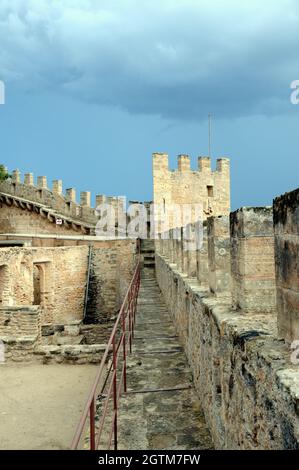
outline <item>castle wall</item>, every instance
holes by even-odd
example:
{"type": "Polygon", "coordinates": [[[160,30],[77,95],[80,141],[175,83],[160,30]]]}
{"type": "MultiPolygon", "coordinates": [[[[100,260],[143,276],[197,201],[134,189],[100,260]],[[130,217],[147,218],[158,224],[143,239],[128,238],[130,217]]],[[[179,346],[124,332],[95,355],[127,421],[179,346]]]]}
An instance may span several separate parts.
{"type": "Polygon", "coordinates": [[[70,225],[66,226],[65,224],[59,225],[56,224],[55,218],[48,219],[46,215],[44,216],[31,210],[31,211],[17,207],[3,204],[0,208],[0,233],[31,234],[46,234],[77,235],[81,230],[70,225]]]}
{"type": "Polygon", "coordinates": [[[5,361],[14,360],[12,361],[19,362],[28,361],[32,359],[34,351],[40,340],[41,335],[40,310],[40,306],[11,307],[0,307],[0,339],[3,343],[5,347],[4,354],[5,361]]]}
{"type": "Polygon", "coordinates": [[[270,312],[276,312],[276,294],[275,275],[274,252],[273,212],[271,207],[249,208],[244,207],[230,214],[231,250],[232,293],[233,307],[236,309],[240,309],[244,312],[259,312],[263,313],[270,312]]]}
{"type": "MultiPolygon", "coordinates": [[[[298,380],[298,368],[288,344],[280,340],[277,331],[277,312],[275,306],[274,252],[273,247],[274,234],[271,221],[272,215],[270,208],[244,208],[230,216],[230,238],[225,220],[208,220],[208,226],[203,235],[208,248],[208,282],[198,282],[199,274],[191,279],[183,263],[171,262],[172,239],[156,242],[156,274],[158,282],[183,344],[193,373],[195,383],[216,448],[223,449],[299,449],[298,380]],[[223,247],[226,252],[225,263],[232,279],[232,283],[223,282],[223,264],[216,261],[223,247]],[[220,279],[220,296],[214,277],[220,279]],[[233,259],[230,265],[229,256],[233,259]]],[[[297,258],[293,246],[289,252],[285,240],[276,240],[276,272],[285,274],[284,281],[295,290],[296,286],[296,264],[288,264],[288,260],[297,258]]],[[[274,209],[277,238],[286,236],[287,226],[298,235],[299,227],[295,203],[292,208],[287,208],[288,217],[278,217],[274,209]]],[[[177,243],[176,259],[182,259],[183,243],[177,243]]],[[[283,323],[287,331],[286,337],[291,333],[293,324],[283,323]]],[[[298,314],[298,304],[294,302],[290,314],[298,314]]],[[[281,281],[278,275],[277,292],[281,296],[281,281]]],[[[280,202],[280,216],[283,204],[288,205],[290,198],[280,202]]],[[[278,325],[280,316],[285,319],[286,310],[281,310],[278,316],[278,325]]],[[[188,256],[198,258],[198,252],[191,252],[188,256]]],[[[297,235],[291,236],[288,230],[288,235],[293,241],[297,235]]],[[[278,311],[282,308],[278,301],[278,311]]],[[[197,270],[201,269],[197,262],[197,270]]]]}
{"type": "MultiPolygon", "coordinates": [[[[26,237],[26,244],[33,243],[34,247],[16,248],[0,248],[0,305],[14,306],[33,305],[35,296],[34,281],[37,277],[40,292],[36,295],[39,295],[43,306],[41,317],[41,323],[63,324],[77,320],[83,320],[83,312],[87,275],[89,251],[91,245],[91,270],[89,284],[89,295],[87,307],[87,321],[93,322],[98,321],[103,322],[117,313],[125,295],[133,273],[136,261],[136,241],[127,239],[119,240],[97,240],[93,237],[68,237],[64,238],[39,235],[39,237],[26,237]]],[[[7,243],[19,240],[24,241],[24,236],[19,237],[13,235],[2,237],[7,243]]]]}
{"type": "MultiPolygon", "coordinates": [[[[35,242],[43,241],[44,246],[30,247],[0,247],[0,339],[5,344],[5,360],[22,361],[32,360],[40,349],[41,329],[42,325],[73,325],[83,321],[89,253],[91,248],[92,258],[87,315],[86,320],[104,322],[117,313],[123,300],[133,273],[136,261],[136,240],[93,240],[76,237],[63,239],[40,235],[40,239],[32,237],[35,242]],[[46,242],[53,246],[45,246],[46,242]],[[55,246],[56,241],[60,246],[55,246]],[[64,241],[67,246],[62,246],[64,241]]],[[[65,357],[56,351],[55,361],[69,360],[75,363],[98,362],[103,351],[96,348],[83,346],[65,351],[65,357]]],[[[47,354],[42,350],[39,354],[47,354]]],[[[16,242],[15,235],[12,241],[16,242]]]]}
{"type": "Polygon", "coordinates": [[[203,225],[203,231],[202,244],[196,252],[196,261],[197,269],[196,276],[198,281],[201,286],[209,286],[209,267],[208,244],[208,238],[207,225],[203,225]]]}
{"type": "Polygon", "coordinates": [[[21,337],[25,338],[30,337],[34,340],[36,340],[41,337],[40,312],[38,306],[27,306],[21,307],[0,307],[0,336],[2,339],[7,338],[11,338],[15,339],[21,337]]]}
{"type": "Polygon", "coordinates": [[[82,320],[86,283],[88,248],[84,246],[80,247],[40,248],[0,248],[0,271],[5,272],[5,276],[2,276],[1,290],[2,294],[0,301],[2,307],[32,306],[38,296],[41,307],[41,323],[67,323],[77,319],[82,320]],[[35,281],[38,281],[38,294],[36,290],[35,281]]]}
{"type": "Polygon", "coordinates": [[[156,255],[156,269],[158,282],[181,337],[193,372],[194,380],[216,448],[221,449],[299,449],[299,421],[297,409],[298,386],[296,380],[299,370],[290,363],[290,353],[286,345],[277,340],[275,315],[264,317],[257,315],[244,316],[233,311],[228,303],[218,298],[212,297],[208,291],[193,284],[183,275],[171,267],[162,256],[156,255]]]}
{"type": "Polygon", "coordinates": [[[47,186],[47,181],[46,177],[38,177],[36,185],[34,181],[34,177],[32,173],[28,173],[24,175],[24,181],[21,182],[20,172],[16,170],[12,174],[12,179],[5,180],[0,182],[0,192],[22,198],[29,201],[44,205],[68,217],[88,223],[95,224],[97,219],[94,209],[90,207],[90,192],[82,192],[80,196],[80,204],[76,202],[76,194],[75,189],[71,188],[67,189],[65,195],[63,194],[62,181],[58,180],[53,181],[51,190],[47,186]]]}
{"type": "MultiPolygon", "coordinates": [[[[218,217],[214,217],[208,218],[207,223],[208,260],[207,265],[207,270],[208,274],[210,291],[218,296],[227,294],[230,290],[231,279],[230,266],[230,233],[229,220],[228,216],[220,216],[218,217]]],[[[195,258],[191,252],[189,257],[195,258]]]]}
{"type": "Polygon", "coordinates": [[[277,290],[278,326],[279,337],[284,339],[290,343],[299,339],[299,191],[298,189],[274,200],[274,218],[275,240],[276,274],[277,290]]]}
{"type": "MultiPolygon", "coordinates": [[[[91,207],[91,193],[87,191],[80,192],[79,202],[77,202],[76,188],[67,188],[64,192],[62,180],[53,180],[51,189],[49,189],[46,176],[38,176],[36,182],[32,173],[25,174],[22,182],[19,170],[13,170],[12,177],[0,182],[0,201],[10,206],[0,217],[0,230],[4,233],[55,233],[80,232],[93,234],[97,223],[103,215],[102,211],[106,212],[104,207],[96,211],[102,203],[113,208],[116,227],[124,225],[125,217],[125,204],[126,198],[122,196],[115,196],[95,195],[95,208],[91,207]],[[55,218],[62,218],[62,225],[55,229],[55,218]],[[48,218],[48,222],[54,222],[54,226],[43,222],[37,218],[48,218]],[[16,212],[15,207],[20,207],[23,211],[16,212]],[[8,213],[11,208],[14,214],[8,213]],[[25,211],[32,212],[29,214],[25,211]]],[[[124,235],[120,229],[120,236],[124,235]]]]}
{"type": "MultiPolygon", "coordinates": [[[[228,215],[230,210],[230,169],[229,160],[225,158],[218,159],[216,170],[212,172],[211,165],[211,159],[206,157],[200,157],[198,160],[198,171],[193,171],[190,166],[190,158],[186,155],[180,155],[178,158],[178,169],[174,171],[169,170],[168,155],[157,153],[153,155],[153,189],[154,203],[159,205],[167,211],[167,208],[175,204],[181,207],[184,204],[201,204],[203,208],[203,220],[209,216],[228,215]]],[[[171,218],[170,227],[185,225],[182,220],[180,224],[171,218]]],[[[190,222],[195,222],[198,218],[197,213],[192,213],[190,222]]],[[[161,213],[155,216],[156,221],[163,219],[161,213]]]]}
{"type": "Polygon", "coordinates": [[[132,277],[136,261],[136,240],[108,240],[100,242],[93,243],[92,253],[91,274],[89,286],[89,297],[86,320],[92,322],[105,322],[113,316],[117,314],[122,303],[132,277]]]}
{"type": "Polygon", "coordinates": [[[59,248],[50,248],[36,249],[33,253],[33,260],[35,264],[39,264],[42,269],[41,275],[44,274],[44,279],[42,304],[44,305],[44,310],[42,318],[42,323],[62,324],[69,323],[75,320],[82,320],[86,287],[88,259],[88,247],[61,247],[59,248]]]}
{"type": "Polygon", "coordinates": [[[33,259],[31,250],[14,248],[4,248],[0,250],[0,293],[1,291],[0,303],[1,307],[32,305],[33,303],[33,259]]]}

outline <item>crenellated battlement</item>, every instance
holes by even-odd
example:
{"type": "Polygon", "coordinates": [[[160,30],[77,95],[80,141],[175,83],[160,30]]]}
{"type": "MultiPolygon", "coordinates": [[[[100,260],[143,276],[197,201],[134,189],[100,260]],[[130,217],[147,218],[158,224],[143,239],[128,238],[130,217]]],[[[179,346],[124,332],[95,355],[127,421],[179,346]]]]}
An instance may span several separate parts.
{"type": "MultiPolygon", "coordinates": [[[[166,208],[168,204],[174,205],[195,204],[202,206],[204,217],[222,215],[228,215],[230,208],[230,177],[229,173],[230,167],[229,160],[225,158],[218,158],[215,170],[212,167],[211,157],[203,156],[198,157],[198,167],[195,171],[191,165],[190,156],[185,154],[178,155],[177,170],[169,170],[169,156],[165,153],[154,153],[153,158],[153,183],[154,195],[153,202],[159,206],[166,208]]],[[[55,179],[50,183],[46,176],[35,176],[31,171],[21,175],[20,169],[16,169],[11,172],[11,177],[0,183],[0,191],[4,196],[13,196],[45,207],[46,212],[50,210],[58,218],[64,218],[72,221],[76,224],[86,224],[95,227],[99,219],[106,216],[106,212],[97,211],[98,205],[107,204],[113,207],[117,218],[116,225],[120,216],[122,221],[126,210],[126,199],[121,196],[108,196],[101,194],[95,195],[95,206],[92,208],[91,191],[81,191],[79,195],[74,187],[64,188],[62,179],[55,179]]]]}
{"type": "Polygon", "coordinates": [[[38,176],[35,183],[34,173],[29,172],[24,174],[22,183],[22,176],[20,170],[16,169],[12,171],[12,177],[4,181],[0,182],[0,191],[9,194],[29,200],[47,206],[65,216],[90,224],[95,224],[97,219],[94,208],[90,208],[91,192],[81,192],[80,197],[80,203],[76,203],[76,190],[73,188],[68,188],[63,194],[63,183],[61,179],[53,180],[50,189],[46,176],[38,176]]]}
{"type": "Polygon", "coordinates": [[[169,170],[169,159],[167,153],[153,153],[153,169],[154,203],[159,204],[202,204],[205,215],[228,215],[230,210],[230,162],[228,158],[222,157],[217,159],[216,168],[212,169],[212,161],[210,157],[204,156],[198,157],[198,169],[192,170],[190,156],[185,154],[179,155],[177,169],[173,170],[169,170]]]}
{"type": "Polygon", "coordinates": [[[178,158],[178,171],[181,172],[189,172],[191,169],[191,164],[190,157],[187,155],[179,155],[178,158]]]}
{"type": "Polygon", "coordinates": [[[110,203],[118,207],[123,202],[123,198],[117,197],[109,197],[102,195],[96,195],[96,206],[91,208],[91,192],[87,191],[80,192],[79,203],[77,200],[76,188],[68,188],[63,193],[63,183],[61,179],[53,180],[50,189],[46,176],[38,176],[35,183],[34,173],[29,172],[24,174],[23,179],[19,169],[14,169],[11,174],[11,178],[0,182],[0,192],[17,197],[43,205],[69,218],[90,224],[95,225],[98,219],[95,209],[100,204],[104,202],[110,203]]]}
{"type": "Polygon", "coordinates": [[[96,195],[96,208],[104,204],[110,205],[114,209],[116,216],[119,212],[124,213],[125,213],[126,207],[126,197],[124,196],[114,196],[100,195],[96,195]]]}
{"type": "Polygon", "coordinates": [[[298,394],[299,363],[298,358],[299,318],[299,189],[275,199],[273,207],[242,207],[228,216],[210,217],[205,224],[187,224],[162,233],[155,241],[155,272],[160,289],[174,320],[177,333],[183,345],[193,372],[195,387],[199,394],[212,434],[215,447],[219,449],[299,449],[299,417],[294,408],[298,394]],[[275,438],[269,439],[274,429],[275,438]]]}
{"type": "Polygon", "coordinates": [[[196,170],[192,170],[191,165],[191,160],[190,156],[186,154],[182,154],[178,155],[177,160],[177,169],[171,170],[169,168],[169,158],[168,154],[164,153],[153,153],[153,168],[155,172],[159,171],[168,171],[172,173],[177,172],[181,173],[185,172],[202,173],[227,173],[230,167],[230,160],[225,157],[218,158],[216,163],[216,167],[213,171],[211,157],[205,156],[198,156],[198,167],[196,170]]]}

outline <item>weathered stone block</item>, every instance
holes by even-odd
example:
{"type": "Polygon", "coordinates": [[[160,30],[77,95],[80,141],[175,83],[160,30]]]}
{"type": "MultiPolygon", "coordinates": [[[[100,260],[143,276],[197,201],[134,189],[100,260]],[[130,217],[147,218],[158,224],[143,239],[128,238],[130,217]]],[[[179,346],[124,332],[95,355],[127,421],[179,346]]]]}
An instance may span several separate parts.
{"type": "Polygon", "coordinates": [[[279,337],[285,339],[288,343],[299,339],[299,189],[275,199],[273,207],[274,213],[275,247],[275,259],[277,287],[278,329],[279,337]]]}
{"type": "Polygon", "coordinates": [[[272,208],[268,207],[244,208],[230,214],[231,254],[232,298],[234,309],[240,309],[244,312],[266,313],[276,312],[276,306],[275,267],[274,262],[274,238],[272,208]]]}
{"type": "Polygon", "coordinates": [[[207,286],[209,282],[209,273],[208,250],[208,244],[207,229],[207,225],[205,221],[203,228],[203,235],[202,244],[200,248],[196,251],[197,267],[197,278],[199,283],[203,286],[207,286]]]}
{"type": "Polygon", "coordinates": [[[230,295],[230,285],[231,281],[230,272],[231,269],[230,264],[230,237],[229,218],[226,216],[221,216],[216,218],[208,218],[207,223],[208,251],[209,273],[209,287],[212,292],[218,295],[230,295]]]}

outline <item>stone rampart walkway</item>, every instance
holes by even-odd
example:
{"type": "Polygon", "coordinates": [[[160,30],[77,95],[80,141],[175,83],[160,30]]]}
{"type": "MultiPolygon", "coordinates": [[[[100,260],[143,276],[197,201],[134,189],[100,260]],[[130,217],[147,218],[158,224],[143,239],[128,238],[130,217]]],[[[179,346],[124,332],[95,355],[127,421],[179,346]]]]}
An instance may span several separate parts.
{"type": "Polygon", "coordinates": [[[171,317],[166,307],[155,278],[153,269],[143,269],[141,285],[138,303],[136,328],[133,354],[129,357],[127,382],[128,386],[128,394],[122,397],[119,418],[119,449],[154,450],[170,449],[177,450],[200,450],[213,448],[209,431],[205,422],[199,399],[193,387],[192,375],[189,368],[185,354],[177,336],[171,317]]]}

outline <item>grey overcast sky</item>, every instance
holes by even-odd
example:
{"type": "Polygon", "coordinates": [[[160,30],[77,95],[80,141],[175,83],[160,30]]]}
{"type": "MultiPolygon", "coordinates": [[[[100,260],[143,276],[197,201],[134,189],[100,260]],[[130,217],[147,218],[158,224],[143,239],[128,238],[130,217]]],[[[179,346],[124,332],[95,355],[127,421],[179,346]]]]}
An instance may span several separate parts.
{"type": "Polygon", "coordinates": [[[47,175],[49,179],[63,178],[64,186],[111,195],[124,194],[133,199],[145,200],[152,198],[151,153],[157,151],[169,153],[172,168],[176,167],[176,154],[189,153],[195,169],[198,155],[206,155],[208,150],[207,115],[213,113],[213,164],[218,156],[230,156],[232,169],[232,207],[270,204],[274,196],[298,187],[299,153],[299,105],[290,104],[290,83],[299,78],[299,0],[238,1],[222,0],[0,0],[0,80],[5,82],[6,102],[0,108],[1,161],[11,170],[17,167],[24,172],[32,171],[36,175],[47,175]]]}

